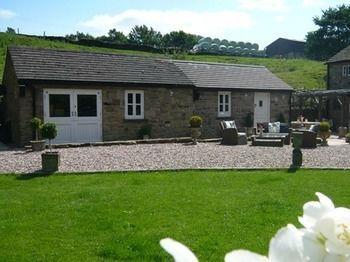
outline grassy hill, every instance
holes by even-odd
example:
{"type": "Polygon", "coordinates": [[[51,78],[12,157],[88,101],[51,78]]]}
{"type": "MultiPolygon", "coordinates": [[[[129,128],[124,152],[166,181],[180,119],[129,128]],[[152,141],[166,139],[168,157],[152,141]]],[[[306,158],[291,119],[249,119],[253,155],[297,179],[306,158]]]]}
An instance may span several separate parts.
{"type": "Polygon", "coordinates": [[[326,66],[321,62],[304,59],[291,59],[259,58],[243,57],[212,55],[191,55],[169,56],[141,51],[127,50],[121,50],[96,47],[90,47],[78,45],[55,41],[51,41],[32,37],[21,36],[12,34],[0,33],[0,81],[2,78],[7,45],[20,45],[62,49],[106,52],[122,54],[128,54],[150,56],[200,61],[230,63],[243,64],[262,65],[267,67],[271,71],[295,89],[321,89],[325,87],[326,66]]]}

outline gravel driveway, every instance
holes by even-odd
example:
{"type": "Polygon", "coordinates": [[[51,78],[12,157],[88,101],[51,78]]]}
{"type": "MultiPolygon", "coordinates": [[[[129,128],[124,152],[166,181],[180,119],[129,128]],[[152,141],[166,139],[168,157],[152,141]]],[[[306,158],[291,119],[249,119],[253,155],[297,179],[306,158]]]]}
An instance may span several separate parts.
{"type": "MultiPolygon", "coordinates": [[[[57,149],[61,155],[61,161],[60,172],[110,171],[145,170],[184,169],[193,169],[200,168],[204,169],[219,168],[287,168],[291,165],[292,151],[292,146],[285,146],[281,148],[242,146],[224,146],[217,143],[200,143],[197,145],[190,145],[170,143],[168,144],[147,144],[89,147],[57,149]]],[[[315,149],[303,149],[303,166],[313,168],[350,168],[350,145],[344,143],[341,145],[335,145],[327,147],[319,147],[315,149]]],[[[21,150],[7,150],[5,151],[0,151],[0,173],[28,173],[39,171],[41,166],[41,152],[28,152],[21,150]]]]}

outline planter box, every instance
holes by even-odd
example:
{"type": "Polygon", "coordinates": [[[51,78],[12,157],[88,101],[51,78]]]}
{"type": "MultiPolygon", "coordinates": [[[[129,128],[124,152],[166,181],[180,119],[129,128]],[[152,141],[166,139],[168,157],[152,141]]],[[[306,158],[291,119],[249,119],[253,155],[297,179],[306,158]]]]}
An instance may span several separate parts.
{"type": "Polygon", "coordinates": [[[42,157],[42,171],[49,173],[55,172],[59,170],[60,158],[60,156],[58,152],[46,152],[41,155],[42,157]]]}
{"type": "Polygon", "coordinates": [[[37,140],[33,141],[30,141],[31,146],[33,151],[43,151],[45,149],[46,141],[44,140],[37,140]]]}

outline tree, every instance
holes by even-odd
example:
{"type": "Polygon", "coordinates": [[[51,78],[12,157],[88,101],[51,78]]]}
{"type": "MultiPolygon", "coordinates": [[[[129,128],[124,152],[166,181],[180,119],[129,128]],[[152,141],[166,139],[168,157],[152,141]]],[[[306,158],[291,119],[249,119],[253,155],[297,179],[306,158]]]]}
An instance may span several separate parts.
{"type": "Polygon", "coordinates": [[[15,29],[11,28],[12,27],[7,27],[6,33],[12,34],[16,34],[16,33],[15,29]]]}
{"type": "Polygon", "coordinates": [[[174,31],[164,35],[164,36],[162,40],[163,46],[169,48],[180,49],[178,50],[184,51],[192,49],[194,46],[198,41],[198,37],[194,35],[185,33],[184,31],[174,31]]]}
{"type": "Polygon", "coordinates": [[[162,36],[160,32],[156,31],[151,27],[149,28],[145,25],[141,25],[143,26],[134,26],[129,34],[129,38],[130,42],[135,44],[138,45],[152,46],[156,47],[160,47],[162,40],[162,36]]]}
{"type": "Polygon", "coordinates": [[[322,12],[322,17],[314,17],[313,22],[320,28],[315,31],[307,33],[306,38],[306,56],[312,59],[322,60],[326,60],[341,50],[350,45],[350,5],[342,5],[335,8],[330,8],[322,12]]]}
{"type": "Polygon", "coordinates": [[[76,41],[84,39],[87,40],[94,40],[95,38],[91,35],[87,33],[86,34],[82,32],[77,31],[76,34],[74,34],[66,35],[66,38],[70,40],[76,41]]]}
{"type": "Polygon", "coordinates": [[[116,29],[112,29],[110,30],[109,30],[107,39],[112,42],[114,42],[120,44],[126,44],[128,41],[127,37],[125,36],[123,32],[117,31],[116,29]]]}

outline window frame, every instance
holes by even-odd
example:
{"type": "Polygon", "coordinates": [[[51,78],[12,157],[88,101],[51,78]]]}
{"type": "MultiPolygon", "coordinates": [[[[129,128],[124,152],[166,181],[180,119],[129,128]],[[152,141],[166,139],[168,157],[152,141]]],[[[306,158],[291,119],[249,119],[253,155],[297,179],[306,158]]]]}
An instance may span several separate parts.
{"type": "Polygon", "coordinates": [[[124,101],[124,115],[125,119],[130,120],[143,120],[144,118],[144,91],[142,90],[125,90],[124,101]],[[133,114],[131,115],[128,114],[128,106],[131,105],[133,106],[133,114]],[[141,95],[140,99],[141,98],[140,104],[137,104],[136,101],[136,94],[140,94],[141,95]],[[139,105],[140,105],[141,109],[140,107],[141,114],[140,115],[136,115],[136,106],[139,105]],[[132,94],[133,98],[133,103],[128,103],[128,95],[131,94],[132,94]]]}
{"type": "Polygon", "coordinates": [[[349,77],[350,75],[350,65],[343,65],[342,68],[342,76],[345,77],[349,77]]]}
{"type": "Polygon", "coordinates": [[[231,110],[232,112],[231,103],[231,92],[229,91],[219,91],[218,94],[218,103],[217,107],[218,117],[231,117],[231,110]],[[220,96],[223,96],[223,103],[220,102],[220,96]],[[223,111],[220,111],[220,107],[222,104],[223,111]],[[226,103],[226,96],[228,96],[228,103],[226,103]],[[226,105],[228,105],[228,111],[225,110],[226,105]]]}

